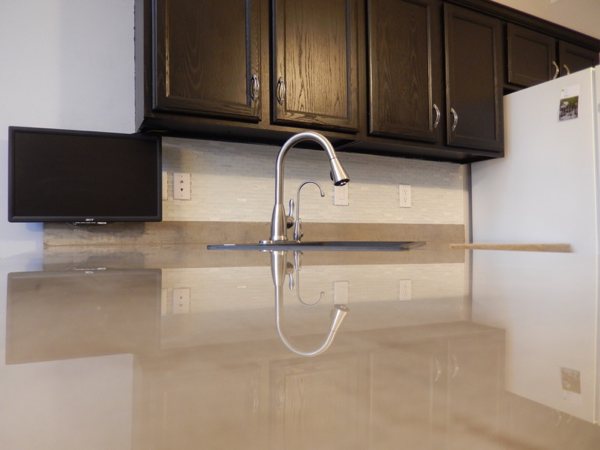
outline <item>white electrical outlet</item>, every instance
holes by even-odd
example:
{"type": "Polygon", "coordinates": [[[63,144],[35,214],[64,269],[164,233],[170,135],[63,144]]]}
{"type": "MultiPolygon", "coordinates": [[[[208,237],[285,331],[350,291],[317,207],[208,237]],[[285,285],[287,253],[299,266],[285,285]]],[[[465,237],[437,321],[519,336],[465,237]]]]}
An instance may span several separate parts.
{"type": "Polygon", "coordinates": [[[334,196],[333,194],[334,201],[334,205],[339,206],[349,206],[349,185],[348,183],[342,186],[334,186],[334,196]]]}
{"type": "Polygon", "coordinates": [[[173,198],[176,200],[191,200],[191,173],[173,173],[173,198]]]}
{"type": "Polygon", "coordinates": [[[399,185],[399,207],[404,208],[408,208],[412,207],[412,198],[411,185],[401,185],[403,184],[399,185]]]}
{"type": "Polygon", "coordinates": [[[168,200],[168,172],[164,171],[162,173],[162,200],[168,200]]]}
{"type": "Polygon", "coordinates": [[[398,289],[398,300],[403,301],[408,301],[412,300],[412,280],[408,279],[399,280],[398,289]]]}
{"type": "Polygon", "coordinates": [[[349,281],[335,281],[333,284],[334,304],[339,305],[347,305],[349,301],[349,281]]]}
{"type": "Polygon", "coordinates": [[[186,314],[191,312],[191,288],[174,288],[172,296],[172,314],[186,314]]]}

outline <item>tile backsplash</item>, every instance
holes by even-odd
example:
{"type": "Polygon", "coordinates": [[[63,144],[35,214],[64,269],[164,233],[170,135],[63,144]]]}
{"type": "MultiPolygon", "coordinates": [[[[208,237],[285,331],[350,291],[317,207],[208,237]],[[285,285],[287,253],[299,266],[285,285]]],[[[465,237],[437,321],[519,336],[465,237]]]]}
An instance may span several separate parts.
{"type": "MultiPolygon", "coordinates": [[[[333,206],[333,186],[329,178],[329,165],[324,151],[293,148],[288,153],[285,164],[284,199],[295,197],[296,189],[303,181],[312,180],[319,183],[326,195],[322,199],[316,187],[308,185],[302,190],[301,215],[304,222],[337,223],[444,224],[465,224],[466,198],[464,167],[457,164],[338,152],[338,156],[350,177],[348,206],[333,206]],[[411,186],[412,208],[399,207],[399,184],[411,186]]],[[[168,200],[163,201],[163,221],[178,221],[269,222],[274,200],[274,180],[275,160],[279,147],[273,146],[175,138],[163,138],[163,171],[169,172],[168,200]],[[192,200],[173,200],[173,176],[175,172],[191,173],[192,200]]]]}

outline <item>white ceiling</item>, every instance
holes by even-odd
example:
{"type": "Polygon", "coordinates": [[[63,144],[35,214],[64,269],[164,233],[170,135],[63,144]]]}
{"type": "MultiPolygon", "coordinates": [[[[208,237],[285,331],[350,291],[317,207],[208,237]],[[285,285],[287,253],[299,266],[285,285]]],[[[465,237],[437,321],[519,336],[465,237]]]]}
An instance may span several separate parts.
{"type": "Polygon", "coordinates": [[[539,17],[600,39],[600,0],[506,0],[494,0],[494,1],[539,17]]]}

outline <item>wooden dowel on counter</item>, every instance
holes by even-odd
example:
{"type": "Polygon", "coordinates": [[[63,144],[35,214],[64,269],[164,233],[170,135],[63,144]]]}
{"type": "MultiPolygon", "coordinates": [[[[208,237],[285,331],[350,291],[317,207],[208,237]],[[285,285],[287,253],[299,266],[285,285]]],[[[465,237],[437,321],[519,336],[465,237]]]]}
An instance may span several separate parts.
{"type": "Polygon", "coordinates": [[[546,243],[532,244],[514,244],[516,243],[506,244],[480,243],[453,243],[449,245],[451,249],[461,249],[484,250],[494,250],[517,251],[548,252],[554,252],[569,253],[573,251],[570,244],[561,243],[551,244],[546,243]]]}

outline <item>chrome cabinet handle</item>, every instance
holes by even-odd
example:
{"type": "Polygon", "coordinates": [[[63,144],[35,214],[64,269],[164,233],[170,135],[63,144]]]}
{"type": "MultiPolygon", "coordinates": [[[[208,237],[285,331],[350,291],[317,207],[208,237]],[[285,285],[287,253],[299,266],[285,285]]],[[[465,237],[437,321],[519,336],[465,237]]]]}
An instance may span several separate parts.
{"type": "Polygon", "coordinates": [[[569,67],[565,64],[563,64],[563,66],[566,71],[566,75],[569,75],[571,72],[569,67]]]}
{"type": "Polygon", "coordinates": [[[286,91],[285,83],[284,78],[280,77],[277,82],[277,91],[276,89],[277,100],[280,105],[283,105],[286,91]]]}
{"type": "Polygon", "coordinates": [[[552,78],[552,79],[556,79],[559,76],[560,72],[560,68],[556,62],[554,61],[552,61],[552,64],[555,70],[554,74],[552,78]]]}
{"type": "Polygon", "coordinates": [[[253,101],[257,100],[260,88],[260,84],[258,76],[259,75],[253,74],[250,81],[250,96],[252,101],[253,101]]]}
{"type": "Polygon", "coordinates": [[[433,129],[436,129],[438,126],[441,118],[441,114],[440,110],[436,104],[434,102],[433,107],[435,114],[435,116],[433,124],[433,129]]]}
{"type": "Polygon", "coordinates": [[[459,118],[458,114],[454,108],[452,106],[450,110],[451,111],[452,119],[452,123],[451,130],[454,132],[456,130],[458,123],[459,118]]]}

